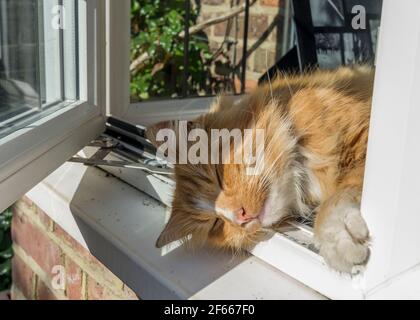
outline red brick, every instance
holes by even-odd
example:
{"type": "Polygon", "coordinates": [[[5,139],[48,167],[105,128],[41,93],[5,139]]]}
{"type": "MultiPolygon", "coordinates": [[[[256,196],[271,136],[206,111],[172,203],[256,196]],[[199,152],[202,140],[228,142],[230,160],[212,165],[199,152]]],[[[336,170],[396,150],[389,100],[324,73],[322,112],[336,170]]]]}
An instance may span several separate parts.
{"type": "MultiPolygon", "coordinates": [[[[224,22],[219,23],[214,26],[214,35],[217,36],[225,36],[226,32],[227,26],[228,25],[226,21],[224,22]]],[[[232,28],[230,33],[232,34],[232,32],[234,28],[232,28]]]]}
{"type": "Polygon", "coordinates": [[[92,278],[88,278],[88,299],[91,300],[99,300],[103,299],[104,293],[104,288],[101,284],[97,282],[93,279],[92,278]]]}
{"type": "Polygon", "coordinates": [[[36,296],[37,300],[57,300],[57,299],[53,292],[40,280],[38,280],[37,287],[37,294],[36,296]]]}
{"type": "Polygon", "coordinates": [[[22,198],[22,200],[17,202],[13,207],[14,213],[18,215],[26,215],[31,219],[37,219],[44,226],[46,230],[48,230],[52,220],[45,214],[42,210],[35,206],[29,198],[22,198]]]}
{"type": "MultiPolygon", "coordinates": [[[[276,28],[274,28],[270,35],[269,41],[274,42],[279,41],[277,42],[282,43],[282,39],[277,39],[280,37],[282,37],[282,29],[280,25],[278,24],[276,28]]],[[[274,45],[271,47],[275,47],[274,45]]]]}
{"type": "MultiPolygon", "coordinates": [[[[243,40],[244,36],[244,15],[242,14],[238,16],[237,21],[237,36],[238,40],[243,40]]],[[[236,29],[236,28],[232,28],[235,29],[236,29]]]]}
{"type": "Polygon", "coordinates": [[[82,300],[83,296],[82,289],[82,271],[80,267],[73,261],[70,258],[66,257],[66,293],[67,297],[71,300],[82,300]]]}
{"type": "MultiPolygon", "coordinates": [[[[250,91],[258,86],[258,82],[255,80],[247,79],[245,82],[245,90],[246,92],[250,92],[250,91]]],[[[236,92],[240,92],[241,88],[241,82],[236,76],[235,79],[235,88],[236,92]]]]}
{"type": "Polygon", "coordinates": [[[135,293],[121,282],[116,276],[57,224],[52,224],[48,216],[34,205],[29,208],[29,203],[23,202],[14,208],[16,213],[13,218],[12,231],[12,237],[17,246],[21,247],[28,256],[33,258],[38,265],[51,277],[42,282],[34,273],[30,266],[26,265],[18,256],[13,259],[14,270],[13,268],[14,286],[28,299],[50,300],[60,298],[68,298],[74,300],[86,298],[93,300],[98,299],[106,300],[111,299],[138,299],[135,293]],[[66,273],[65,277],[66,283],[65,290],[54,290],[47,286],[57,274],[52,274],[53,267],[58,265],[65,267],[66,273]],[[33,221],[37,220],[47,225],[54,225],[53,231],[55,238],[60,238],[61,242],[66,244],[65,250],[71,250],[75,256],[70,257],[66,256],[55,240],[51,239],[51,234],[33,221]],[[86,275],[86,292],[83,292],[84,288],[83,283],[86,275]],[[82,270],[83,266],[86,266],[86,270],[82,270]],[[32,292],[35,287],[37,292],[32,292]],[[96,277],[100,282],[95,281],[96,277]]]}
{"type": "MultiPolygon", "coordinates": [[[[230,21],[231,22],[230,27],[230,31],[228,34],[228,36],[234,37],[236,32],[236,23],[234,19],[229,19],[231,20],[226,21],[218,23],[213,26],[214,30],[214,36],[223,36],[223,38],[226,34],[228,23],[228,21],[230,21]]],[[[213,14],[213,17],[218,17],[223,15],[226,14],[226,10],[229,10],[229,6],[225,8],[220,10],[222,11],[213,14]]],[[[239,26],[244,23],[243,22],[243,12],[242,14],[238,16],[238,24],[239,26]]],[[[214,40],[211,36],[212,35],[209,36],[210,40],[214,40]]]]}
{"type": "Polygon", "coordinates": [[[13,241],[25,250],[37,263],[46,273],[51,274],[52,268],[57,265],[62,265],[61,252],[60,248],[52,242],[46,234],[36,226],[33,225],[25,215],[14,215],[12,225],[12,235],[13,241]]]}
{"type": "Polygon", "coordinates": [[[284,6],[284,1],[282,0],[260,0],[260,4],[263,6],[279,7],[284,6]]]}
{"type": "MultiPolygon", "coordinates": [[[[267,14],[251,14],[249,19],[248,38],[260,38],[265,31],[267,30],[269,25],[268,21],[269,19],[267,14]]],[[[214,26],[214,36],[225,36],[228,24],[226,20],[225,22],[219,23],[214,26]]],[[[243,14],[238,16],[238,31],[237,36],[239,40],[242,40],[244,36],[244,18],[243,14]]],[[[233,23],[230,30],[228,36],[235,36],[236,31],[235,24],[233,23]]],[[[223,12],[220,13],[222,16],[223,12]]]]}
{"type": "Polygon", "coordinates": [[[139,300],[139,298],[134,291],[131,290],[128,286],[124,285],[123,289],[124,297],[125,299],[130,300],[139,300]]]}
{"type": "Polygon", "coordinates": [[[112,294],[109,289],[108,289],[94,279],[90,277],[88,277],[87,293],[88,299],[89,300],[116,300],[117,298],[113,295],[112,294]]]}
{"type": "MultiPolygon", "coordinates": [[[[208,20],[212,18],[213,16],[212,14],[202,13],[198,16],[197,21],[199,23],[201,23],[208,20]]],[[[208,27],[207,29],[209,29],[208,27]]],[[[205,29],[204,31],[206,31],[205,29]]]]}
{"type": "Polygon", "coordinates": [[[209,44],[210,51],[213,53],[217,51],[220,48],[221,44],[220,42],[212,41],[210,41],[209,44]]]}
{"type": "Polygon", "coordinates": [[[71,247],[73,251],[79,255],[80,257],[84,259],[85,263],[89,264],[92,269],[101,274],[107,279],[111,282],[119,281],[118,278],[95,257],[85,248],[76,240],[67,233],[60,226],[56,224],[54,228],[54,232],[57,236],[71,247]]]}
{"type": "Polygon", "coordinates": [[[23,202],[30,207],[32,207],[34,203],[33,202],[31,199],[26,196],[23,196],[21,199],[22,203],[23,202]]]}
{"type": "MultiPolygon", "coordinates": [[[[248,34],[248,38],[254,38],[259,39],[264,32],[268,29],[268,16],[265,14],[259,14],[257,15],[250,15],[249,22],[248,34]]],[[[244,36],[244,27],[245,27],[243,15],[238,18],[238,39],[242,40],[244,36]]]]}
{"type": "Polygon", "coordinates": [[[54,234],[70,247],[71,247],[73,251],[88,259],[91,259],[91,256],[88,250],[84,247],[76,240],[71,236],[62,228],[57,224],[55,224],[54,227],[54,234]]]}
{"type": "Polygon", "coordinates": [[[268,16],[266,15],[251,15],[249,21],[249,29],[248,36],[251,38],[260,38],[263,33],[267,30],[268,26],[268,16]]]}
{"type": "Polygon", "coordinates": [[[12,260],[12,278],[14,283],[17,287],[27,299],[33,299],[33,293],[32,291],[34,275],[33,271],[26,265],[22,259],[15,255],[12,260]]]}
{"type": "Polygon", "coordinates": [[[265,72],[267,71],[267,67],[269,68],[274,65],[276,57],[274,52],[262,49],[257,49],[254,56],[254,71],[259,72],[265,72]]]}
{"type": "Polygon", "coordinates": [[[48,231],[50,228],[50,224],[51,226],[52,221],[47,214],[40,209],[41,208],[36,207],[36,209],[35,213],[38,217],[39,220],[42,224],[48,231]]]}

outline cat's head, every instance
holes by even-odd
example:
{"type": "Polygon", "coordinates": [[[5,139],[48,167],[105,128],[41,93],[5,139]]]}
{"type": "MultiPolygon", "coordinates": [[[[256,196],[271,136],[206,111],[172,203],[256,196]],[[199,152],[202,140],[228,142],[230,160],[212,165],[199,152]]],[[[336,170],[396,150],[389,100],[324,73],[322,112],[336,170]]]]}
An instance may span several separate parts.
{"type": "Polygon", "coordinates": [[[177,145],[173,149],[176,160],[174,165],[176,186],[169,220],[156,243],[157,247],[161,247],[173,241],[189,239],[188,243],[194,245],[209,243],[217,247],[236,250],[250,248],[264,236],[269,228],[287,216],[296,196],[295,178],[296,174],[294,157],[296,144],[289,121],[278,112],[278,105],[272,102],[259,111],[251,105],[252,101],[242,102],[248,104],[236,107],[220,98],[210,112],[191,122],[185,123],[182,128],[179,121],[169,121],[160,123],[148,128],[148,137],[158,148],[164,143],[157,133],[169,130],[175,134],[172,139],[177,145]],[[227,153],[223,153],[223,141],[219,140],[219,157],[212,158],[215,142],[212,138],[215,130],[227,129],[231,133],[235,129],[242,133],[243,140],[238,144],[233,138],[228,139],[227,153]],[[197,140],[193,142],[189,141],[182,148],[180,140],[188,136],[194,129],[199,131],[193,135],[197,140]],[[253,161],[245,161],[243,155],[252,149],[253,161]],[[242,154],[243,162],[235,160],[235,154],[242,154]],[[209,154],[203,154],[203,149],[198,150],[199,145],[204,148],[208,147],[209,154]],[[257,132],[263,132],[263,141],[259,140],[257,132]],[[199,155],[200,163],[190,157],[199,155]],[[228,153],[230,157],[228,160],[222,158],[228,153]],[[186,152],[183,161],[179,155],[186,152]],[[208,139],[202,139],[203,134],[207,134],[208,139]]]}

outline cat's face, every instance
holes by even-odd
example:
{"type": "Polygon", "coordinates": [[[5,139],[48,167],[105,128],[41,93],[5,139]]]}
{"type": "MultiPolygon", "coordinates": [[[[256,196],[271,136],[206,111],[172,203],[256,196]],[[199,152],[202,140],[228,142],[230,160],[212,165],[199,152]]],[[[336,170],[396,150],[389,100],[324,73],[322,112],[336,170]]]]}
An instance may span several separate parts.
{"type": "MultiPolygon", "coordinates": [[[[260,163],[253,163],[261,169],[255,174],[249,174],[249,164],[233,162],[233,154],[239,150],[243,153],[248,142],[245,138],[239,146],[230,141],[229,148],[231,157],[230,162],[224,161],[195,164],[183,164],[175,163],[175,175],[176,187],[171,210],[171,217],[156,244],[161,247],[173,241],[191,237],[189,243],[198,244],[209,243],[218,247],[234,249],[235,250],[249,248],[261,239],[269,228],[277,223],[289,213],[291,202],[295,197],[293,154],[295,140],[291,137],[290,128],[285,118],[279,118],[274,108],[268,106],[264,112],[251,118],[244,113],[233,116],[223,109],[217,109],[191,123],[188,127],[201,128],[211,136],[211,129],[238,128],[243,132],[247,128],[255,130],[256,128],[264,130],[263,155],[260,163]]],[[[158,146],[160,145],[155,140],[158,129],[169,128],[176,132],[178,128],[175,122],[164,122],[149,128],[148,138],[158,146]]],[[[256,137],[253,136],[253,153],[257,157],[256,137]]],[[[177,157],[181,150],[177,148],[177,157]]]]}

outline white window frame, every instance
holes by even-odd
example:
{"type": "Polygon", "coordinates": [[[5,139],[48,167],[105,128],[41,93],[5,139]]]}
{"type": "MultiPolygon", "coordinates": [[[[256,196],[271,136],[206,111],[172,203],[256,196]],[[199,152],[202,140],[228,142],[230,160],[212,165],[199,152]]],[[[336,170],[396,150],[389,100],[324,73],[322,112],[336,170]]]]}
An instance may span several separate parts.
{"type": "Polygon", "coordinates": [[[0,140],[0,202],[0,212],[4,210],[89,142],[103,132],[105,124],[105,102],[103,98],[103,94],[105,87],[105,58],[105,13],[105,7],[102,0],[80,0],[79,17],[79,65],[80,97],[78,101],[40,119],[21,129],[14,132],[0,140]]]}
{"type": "MultiPolygon", "coordinates": [[[[372,239],[370,261],[362,274],[352,277],[340,274],[328,268],[321,257],[279,234],[256,247],[252,253],[282,271],[328,297],[336,299],[347,298],[420,298],[420,252],[417,245],[420,241],[420,205],[416,198],[420,191],[417,181],[420,177],[420,146],[416,140],[420,135],[420,128],[415,122],[420,117],[420,2],[416,0],[384,0],[377,58],[377,71],[375,83],[365,178],[362,201],[362,213],[368,224],[372,239]]],[[[129,0],[108,1],[108,70],[107,94],[107,113],[129,123],[146,125],[173,117],[188,119],[206,110],[208,103],[200,103],[200,99],[160,101],[129,105],[129,74],[129,0]]],[[[148,191],[152,187],[158,193],[168,191],[145,176],[141,171],[126,171],[122,175],[143,184],[140,189],[148,191]]]]}

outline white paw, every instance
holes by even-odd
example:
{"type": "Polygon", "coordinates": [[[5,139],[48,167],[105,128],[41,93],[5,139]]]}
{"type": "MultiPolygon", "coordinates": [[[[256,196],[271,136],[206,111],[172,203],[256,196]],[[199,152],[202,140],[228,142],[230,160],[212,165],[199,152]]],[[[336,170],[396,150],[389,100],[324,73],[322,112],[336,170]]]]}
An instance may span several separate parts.
{"type": "Polygon", "coordinates": [[[316,243],[320,253],[324,258],[328,265],[337,270],[343,272],[351,273],[354,266],[365,264],[369,256],[369,246],[368,248],[369,232],[367,226],[357,207],[347,205],[346,207],[342,206],[338,206],[326,219],[320,227],[316,235],[316,243]]]}

